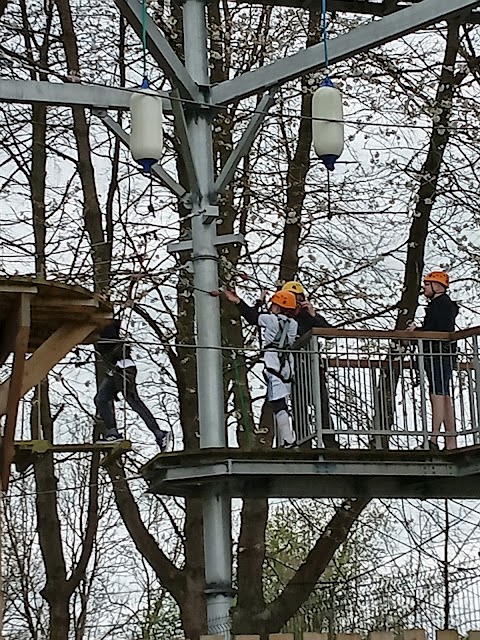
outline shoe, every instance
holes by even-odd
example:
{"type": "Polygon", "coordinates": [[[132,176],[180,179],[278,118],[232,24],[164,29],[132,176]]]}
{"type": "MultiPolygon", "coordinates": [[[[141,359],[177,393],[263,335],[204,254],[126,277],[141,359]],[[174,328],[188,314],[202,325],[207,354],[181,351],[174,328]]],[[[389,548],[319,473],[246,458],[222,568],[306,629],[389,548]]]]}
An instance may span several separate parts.
{"type": "Polygon", "coordinates": [[[433,441],[429,441],[429,450],[435,452],[439,452],[440,450],[437,444],[432,442],[433,441]]]}
{"type": "Polygon", "coordinates": [[[329,449],[333,449],[338,450],[340,449],[340,445],[332,434],[327,434],[323,436],[323,438],[324,448],[329,449]]]}
{"type": "Polygon", "coordinates": [[[165,453],[173,451],[173,436],[172,432],[168,431],[162,431],[160,436],[156,440],[161,452],[161,453],[165,453]]]}
{"type": "Polygon", "coordinates": [[[122,441],[125,439],[118,433],[115,433],[111,434],[107,434],[100,438],[97,442],[98,443],[113,442],[117,442],[122,441]]]}

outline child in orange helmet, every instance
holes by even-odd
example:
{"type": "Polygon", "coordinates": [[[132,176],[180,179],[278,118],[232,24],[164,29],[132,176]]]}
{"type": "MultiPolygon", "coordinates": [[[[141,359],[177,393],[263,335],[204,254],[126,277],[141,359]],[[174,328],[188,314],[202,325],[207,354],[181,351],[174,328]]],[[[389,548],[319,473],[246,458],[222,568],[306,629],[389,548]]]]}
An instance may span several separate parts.
{"type": "MultiPolygon", "coordinates": [[[[284,291],[276,291],[270,301],[270,310],[265,313],[259,313],[252,309],[252,314],[248,321],[258,325],[262,330],[262,343],[264,355],[264,374],[267,384],[267,400],[272,408],[275,418],[277,430],[277,446],[284,447],[294,446],[296,438],[291,423],[288,406],[294,369],[293,355],[286,352],[296,339],[298,329],[296,321],[291,317],[294,313],[297,305],[295,296],[292,292],[284,291]]],[[[239,305],[243,302],[235,292],[227,290],[223,293],[230,302],[239,305]]],[[[247,310],[251,308],[243,303],[247,310]]]]}
{"type": "MultiPolygon", "coordinates": [[[[438,450],[438,437],[443,423],[447,432],[456,433],[453,403],[450,390],[453,367],[455,363],[456,344],[450,341],[428,340],[423,340],[422,344],[424,354],[425,372],[429,382],[430,398],[432,409],[432,434],[429,444],[430,449],[438,450]]],[[[443,271],[433,271],[424,276],[423,295],[429,300],[423,324],[418,329],[423,331],[450,332],[455,331],[455,323],[459,308],[456,302],[452,301],[447,292],[450,283],[448,274],[443,271]]],[[[456,445],[455,435],[446,436],[446,449],[453,449],[456,445]]],[[[411,322],[407,328],[410,332],[418,328],[411,322]]]]}

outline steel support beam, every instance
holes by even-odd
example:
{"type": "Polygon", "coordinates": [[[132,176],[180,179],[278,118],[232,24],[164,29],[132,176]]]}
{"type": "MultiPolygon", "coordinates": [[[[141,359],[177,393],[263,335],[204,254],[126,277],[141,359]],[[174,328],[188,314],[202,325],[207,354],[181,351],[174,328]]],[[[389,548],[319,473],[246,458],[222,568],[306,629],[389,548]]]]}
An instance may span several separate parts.
{"type": "MultiPolygon", "coordinates": [[[[126,89],[69,83],[57,83],[42,81],[2,80],[0,82],[0,102],[33,104],[40,103],[52,106],[65,106],[72,107],[77,106],[91,108],[119,110],[129,110],[132,91],[126,89]]],[[[162,98],[164,111],[171,111],[171,106],[167,94],[163,92],[157,92],[162,98]]]]}
{"type": "Polygon", "coordinates": [[[154,460],[142,470],[152,492],[164,495],[187,496],[198,496],[208,490],[214,491],[221,484],[230,498],[322,498],[326,497],[389,498],[409,497],[414,498],[480,498],[480,460],[477,453],[477,461],[464,464],[460,456],[455,460],[449,460],[447,456],[428,459],[428,454],[424,454],[422,459],[407,461],[403,458],[395,461],[396,456],[385,453],[391,459],[360,460],[366,451],[359,451],[357,460],[341,460],[337,458],[321,460],[301,460],[300,453],[293,459],[278,460],[264,459],[249,460],[247,456],[242,460],[225,457],[206,455],[205,459],[193,461],[190,467],[184,458],[180,466],[174,466],[171,461],[154,460]]]}
{"type": "MultiPolygon", "coordinates": [[[[419,29],[437,22],[457,13],[480,6],[480,0],[424,0],[420,3],[356,28],[346,34],[329,40],[329,63],[333,63],[341,61],[411,33],[419,29]]],[[[300,52],[239,76],[234,79],[223,82],[212,89],[212,102],[216,105],[227,105],[262,91],[269,87],[278,86],[325,66],[324,44],[320,43],[300,52]]]]}
{"type": "MultiPolygon", "coordinates": [[[[147,45],[149,52],[164,72],[171,82],[173,87],[178,87],[182,97],[192,100],[200,100],[200,95],[198,86],[194,81],[166,39],[160,31],[152,18],[147,13],[146,20],[146,27],[147,45]]],[[[115,0],[115,4],[140,38],[142,37],[142,3],[138,0],[115,0]]]]}
{"type": "Polygon", "coordinates": [[[255,138],[266,116],[268,111],[274,102],[275,89],[271,89],[268,93],[263,96],[257,106],[255,112],[247,126],[241,138],[231,153],[215,182],[214,189],[217,194],[221,194],[229,183],[233,176],[241,159],[248,153],[255,138]]]}
{"type": "MultiPolygon", "coordinates": [[[[171,191],[175,195],[182,200],[187,194],[187,190],[177,182],[157,163],[152,167],[151,171],[161,183],[171,191]]],[[[112,118],[107,114],[106,110],[100,109],[94,109],[93,112],[104,124],[125,146],[129,147],[129,134],[112,118]]]]}
{"type": "MultiPolygon", "coordinates": [[[[420,2],[422,0],[398,0],[378,2],[372,2],[368,0],[329,0],[327,7],[329,12],[336,12],[366,14],[380,17],[402,9],[414,3],[420,2]]],[[[264,6],[287,7],[292,7],[302,9],[309,9],[313,7],[318,7],[318,3],[313,0],[251,0],[251,4],[264,6]]],[[[242,2],[245,0],[236,0],[242,2]]]]}
{"type": "Polygon", "coordinates": [[[172,90],[172,107],[174,118],[175,130],[181,145],[183,162],[184,162],[186,172],[189,185],[189,192],[199,194],[200,192],[196,169],[191,148],[186,119],[183,106],[180,100],[180,93],[178,89],[172,90]]]}
{"type": "MultiPolygon", "coordinates": [[[[230,244],[245,244],[245,239],[243,234],[226,234],[221,236],[217,236],[214,243],[216,247],[220,246],[224,246],[230,244]]],[[[192,251],[193,244],[191,240],[183,240],[178,242],[167,244],[167,252],[171,254],[184,252],[187,251],[192,251]]]]}

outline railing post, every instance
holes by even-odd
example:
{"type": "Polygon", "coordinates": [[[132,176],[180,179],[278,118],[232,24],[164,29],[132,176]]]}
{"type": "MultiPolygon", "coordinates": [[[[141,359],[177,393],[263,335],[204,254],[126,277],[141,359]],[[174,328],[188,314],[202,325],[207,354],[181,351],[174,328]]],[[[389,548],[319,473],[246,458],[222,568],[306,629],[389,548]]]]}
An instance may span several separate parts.
{"type": "Polygon", "coordinates": [[[420,399],[422,423],[422,428],[424,440],[423,444],[423,448],[427,450],[429,449],[429,436],[428,425],[427,408],[425,390],[425,367],[424,352],[423,339],[418,339],[418,365],[420,388],[420,399]]]}
{"type": "Polygon", "coordinates": [[[324,447],[323,434],[323,424],[321,391],[320,368],[321,363],[318,343],[318,339],[316,336],[312,336],[309,345],[312,379],[312,392],[315,415],[315,422],[317,438],[317,447],[321,448],[324,447]]]}
{"type": "Polygon", "coordinates": [[[479,443],[480,437],[480,365],[479,358],[478,337],[476,334],[473,338],[473,358],[475,373],[475,390],[476,402],[477,432],[475,435],[475,441],[479,443]]]}
{"type": "Polygon", "coordinates": [[[373,404],[374,417],[373,422],[374,430],[378,432],[374,435],[375,449],[382,449],[382,438],[379,432],[382,428],[381,413],[382,415],[382,371],[380,367],[378,370],[378,381],[377,379],[377,375],[375,370],[372,371],[372,376],[371,381],[372,386],[373,404]]]}

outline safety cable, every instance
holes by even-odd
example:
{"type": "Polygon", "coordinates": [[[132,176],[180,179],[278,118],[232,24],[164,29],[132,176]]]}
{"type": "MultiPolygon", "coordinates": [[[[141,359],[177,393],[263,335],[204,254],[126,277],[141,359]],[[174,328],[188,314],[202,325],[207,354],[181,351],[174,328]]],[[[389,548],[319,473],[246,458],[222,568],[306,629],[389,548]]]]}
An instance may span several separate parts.
{"type": "Polygon", "coordinates": [[[149,84],[147,74],[147,25],[146,27],[147,19],[147,0],[143,0],[142,5],[142,51],[143,73],[143,77],[142,88],[148,88],[149,84]]]}
{"type": "Polygon", "coordinates": [[[322,20],[323,38],[324,48],[325,68],[326,74],[328,78],[329,63],[328,56],[328,44],[327,29],[326,0],[322,0],[322,20]]]}

